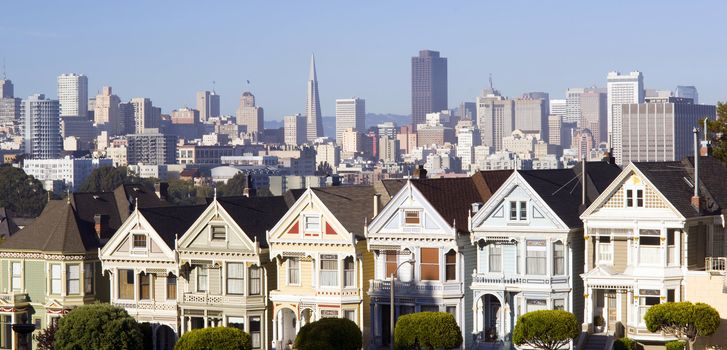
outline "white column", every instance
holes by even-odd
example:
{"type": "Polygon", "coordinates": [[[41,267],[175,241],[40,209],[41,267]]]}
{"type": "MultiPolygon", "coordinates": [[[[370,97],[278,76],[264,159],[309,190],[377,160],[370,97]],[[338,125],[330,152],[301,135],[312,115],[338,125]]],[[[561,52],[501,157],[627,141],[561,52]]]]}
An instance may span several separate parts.
{"type": "Polygon", "coordinates": [[[139,299],[139,275],[140,271],[136,270],[134,270],[134,297],[135,303],[137,303],[138,305],[139,299]]]}
{"type": "Polygon", "coordinates": [[[585,323],[591,323],[593,322],[594,312],[593,307],[594,309],[594,299],[593,292],[594,292],[593,288],[589,287],[587,287],[587,296],[585,301],[586,311],[586,316],[585,323]]]}

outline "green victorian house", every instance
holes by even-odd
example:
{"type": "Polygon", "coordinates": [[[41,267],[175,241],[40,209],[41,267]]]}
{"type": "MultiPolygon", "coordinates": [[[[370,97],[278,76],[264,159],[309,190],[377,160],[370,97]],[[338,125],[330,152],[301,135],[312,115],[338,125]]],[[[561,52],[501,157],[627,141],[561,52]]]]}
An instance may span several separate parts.
{"type": "Polygon", "coordinates": [[[81,200],[74,194],[74,201],[49,201],[41,215],[32,223],[5,240],[0,246],[0,349],[17,349],[26,341],[30,342],[30,335],[24,338],[13,331],[13,324],[35,324],[36,331],[45,327],[78,305],[108,301],[108,280],[103,276],[97,250],[113,233],[111,227],[118,224],[118,214],[114,215],[116,204],[108,195],[85,194],[81,200]],[[85,209],[78,210],[79,205],[85,209]]]}

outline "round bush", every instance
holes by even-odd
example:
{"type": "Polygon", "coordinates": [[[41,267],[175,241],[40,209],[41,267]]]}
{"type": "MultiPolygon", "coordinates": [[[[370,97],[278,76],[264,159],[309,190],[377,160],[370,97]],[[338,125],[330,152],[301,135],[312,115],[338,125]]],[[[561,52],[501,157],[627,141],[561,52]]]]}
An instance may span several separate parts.
{"type": "Polygon", "coordinates": [[[419,312],[399,317],[396,323],[394,337],[394,345],[397,350],[453,348],[460,347],[463,341],[461,330],[452,314],[444,312],[419,312]]]}
{"type": "Polygon", "coordinates": [[[236,328],[228,327],[211,327],[188,331],[178,340],[174,348],[176,350],[248,350],[252,348],[252,344],[250,335],[236,328]]]}
{"type": "Polygon", "coordinates": [[[318,321],[312,322],[302,327],[297,336],[294,343],[294,347],[298,350],[356,350],[361,349],[363,345],[362,334],[360,328],[352,320],[341,318],[323,318],[318,321]]]}
{"type": "Polygon", "coordinates": [[[614,350],[636,350],[636,341],[632,339],[625,337],[615,340],[614,345],[614,350]]]}
{"type": "Polygon", "coordinates": [[[550,350],[560,349],[574,339],[580,334],[580,326],[575,315],[569,312],[561,310],[541,310],[526,313],[518,317],[516,325],[513,331],[513,343],[517,345],[528,345],[537,349],[550,350]]]}
{"type": "Polygon", "coordinates": [[[107,304],[94,304],[77,307],[59,320],[58,329],[55,335],[55,350],[128,349],[140,349],[144,347],[143,336],[138,323],[124,309],[107,304]]]}
{"type": "Polygon", "coordinates": [[[684,341],[670,341],[665,344],[666,348],[666,350],[685,350],[686,348],[687,343],[684,341]]]}

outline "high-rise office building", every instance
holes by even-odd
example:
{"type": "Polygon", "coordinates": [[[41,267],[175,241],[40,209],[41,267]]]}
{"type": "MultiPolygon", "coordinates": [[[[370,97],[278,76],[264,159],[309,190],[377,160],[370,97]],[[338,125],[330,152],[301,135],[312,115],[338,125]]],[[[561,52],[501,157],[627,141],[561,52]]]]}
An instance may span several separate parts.
{"type": "Polygon", "coordinates": [[[124,134],[122,127],[121,112],[119,108],[121,101],[117,95],[112,94],[112,88],[109,86],[103,86],[101,94],[96,96],[94,110],[94,120],[96,124],[100,126],[105,125],[106,129],[110,135],[115,135],[124,134]]]}
{"type": "Polygon", "coordinates": [[[489,91],[483,91],[483,95],[477,98],[477,125],[480,130],[483,145],[493,147],[496,152],[502,149],[502,138],[511,134],[514,129],[515,121],[515,114],[514,101],[501,96],[495,91],[487,90],[489,91]]]}
{"type": "Polygon", "coordinates": [[[0,98],[13,98],[14,96],[14,87],[11,80],[10,80],[3,78],[0,82],[0,98]]]}
{"type": "Polygon", "coordinates": [[[196,101],[197,109],[200,114],[200,119],[202,122],[206,121],[210,118],[220,116],[220,96],[216,94],[214,90],[212,92],[208,91],[198,91],[196,95],[196,101]]]}
{"type": "Polygon", "coordinates": [[[306,141],[310,142],[323,135],[322,115],[321,112],[317,76],[315,64],[315,58],[312,54],[310,64],[309,79],[307,83],[307,93],[306,116],[307,120],[306,135],[306,141]]]}
{"type": "Polygon", "coordinates": [[[86,75],[71,73],[59,75],[57,80],[58,86],[58,94],[60,106],[60,117],[78,117],[87,118],[88,114],[88,80],[86,75]]]}
{"type": "Polygon", "coordinates": [[[589,129],[596,145],[602,142],[607,142],[607,94],[596,89],[590,89],[581,94],[580,99],[581,118],[578,124],[582,128],[589,129]]]}
{"type": "Polygon", "coordinates": [[[557,115],[552,115],[548,117],[548,144],[560,146],[562,145],[562,132],[563,116],[557,115]]]}
{"type": "Polygon", "coordinates": [[[120,130],[119,134],[122,135],[131,134],[135,133],[136,126],[134,106],[131,102],[123,102],[119,104],[120,121],[119,130],[120,130]]]}
{"type": "Polygon", "coordinates": [[[563,119],[563,122],[579,122],[581,118],[581,110],[580,99],[581,95],[585,92],[585,88],[569,88],[566,92],[566,113],[563,119]]]}
{"type": "Polygon", "coordinates": [[[565,117],[567,113],[567,100],[565,99],[551,99],[549,103],[549,115],[556,115],[565,117]]]}
{"type": "Polygon", "coordinates": [[[21,116],[21,98],[16,98],[11,97],[9,98],[0,98],[0,126],[9,126],[13,125],[17,122],[20,122],[21,116]]]}
{"type": "Polygon", "coordinates": [[[676,89],[676,97],[686,98],[690,98],[692,99],[694,104],[698,104],[698,92],[695,86],[685,86],[679,85],[676,89]]]}
{"type": "Polygon", "coordinates": [[[476,121],[477,117],[477,104],[474,102],[462,102],[458,109],[458,120],[469,120],[476,121]]]}
{"type": "Polygon", "coordinates": [[[337,139],[336,142],[341,144],[341,150],[344,156],[352,156],[356,153],[362,151],[363,147],[363,136],[362,132],[357,130],[354,128],[349,128],[344,130],[340,140],[337,139]]]}
{"type": "MultiPolygon", "coordinates": [[[[550,108],[549,104],[550,102],[550,98],[549,93],[545,92],[527,92],[522,95],[522,99],[534,100],[541,99],[543,100],[546,108],[545,117],[547,120],[547,115],[549,115],[550,108]]],[[[544,123],[547,124],[547,121],[544,123]]]]}
{"type": "Polygon", "coordinates": [[[24,120],[24,152],[35,159],[51,159],[59,157],[62,149],[59,110],[59,104],[58,100],[54,100],[46,99],[43,94],[35,94],[22,101],[21,110],[24,120]]]}
{"type": "Polygon", "coordinates": [[[152,101],[148,98],[137,97],[132,99],[130,103],[133,107],[134,113],[134,133],[139,134],[144,133],[144,129],[158,128],[160,123],[160,113],[152,106],[152,101]]]}
{"type": "Polygon", "coordinates": [[[707,117],[711,119],[716,119],[716,107],[712,105],[700,105],[692,103],[691,98],[683,98],[668,97],[664,98],[649,98],[643,103],[623,104],[620,115],[622,120],[621,137],[622,147],[621,160],[623,164],[639,161],[674,161],[693,154],[693,137],[692,130],[700,124],[699,120],[707,117]]]}
{"type": "Polygon", "coordinates": [[[365,131],[365,100],[358,98],[353,98],[349,99],[336,99],[336,143],[341,144],[343,136],[343,132],[349,128],[353,128],[358,131],[365,131]]]}
{"type": "Polygon", "coordinates": [[[474,147],[480,145],[481,141],[481,136],[479,135],[479,131],[470,120],[468,124],[466,120],[459,122],[457,126],[457,141],[456,152],[457,156],[461,158],[462,165],[462,169],[469,170],[474,162],[474,147]]]}
{"type": "Polygon", "coordinates": [[[197,110],[185,107],[172,111],[171,118],[171,124],[181,124],[194,125],[199,123],[200,116],[200,112],[197,110]]]}
{"type": "Polygon", "coordinates": [[[547,99],[539,98],[531,98],[525,94],[522,99],[517,99],[514,101],[515,119],[514,129],[517,129],[531,131],[537,131],[541,133],[542,137],[547,137],[547,122],[548,112],[547,99]]]}
{"type": "Polygon", "coordinates": [[[128,141],[127,152],[128,164],[136,164],[141,163],[145,165],[151,165],[174,164],[176,163],[177,152],[176,147],[177,139],[177,135],[163,134],[159,133],[157,129],[152,129],[143,134],[132,134],[127,136],[127,143],[128,141]]]}
{"type": "Polygon", "coordinates": [[[608,127],[609,147],[613,149],[613,154],[618,165],[622,164],[622,128],[621,113],[623,104],[634,104],[643,103],[645,94],[644,87],[643,76],[642,72],[634,71],[627,74],[623,74],[613,71],[608,73],[607,78],[607,121],[608,127]]]}
{"type": "Polygon", "coordinates": [[[256,141],[264,129],[264,111],[262,107],[256,106],[255,97],[251,92],[245,91],[240,98],[240,103],[236,113],[237,124],[246,126],[247,133],[253,136],[256,141]]]}
{"type": "Polygon", "coordinates": [[[447,58],[441,57],[439,51],[421,50],[419,56],[411,58],[411,83],[412,105],[412,123],[415,127],[419,124],[424,124],[427,113],[437,112],[448,109],[447,72],[447,58]]]}
{"type": "Polygon", "coordinates": [[[284,143],[288,145],[300,145],[306,142],[307,134],[307,120],[305,116],[301,116],[300,114],[295,114],[297,115],[284,116],[284,143]]]}

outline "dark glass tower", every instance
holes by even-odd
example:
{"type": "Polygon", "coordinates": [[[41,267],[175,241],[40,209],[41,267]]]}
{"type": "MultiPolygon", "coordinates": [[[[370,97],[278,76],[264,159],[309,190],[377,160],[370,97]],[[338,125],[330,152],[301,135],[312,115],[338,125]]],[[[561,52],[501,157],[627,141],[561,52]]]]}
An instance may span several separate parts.
{"type": "Polygon", "coordinates": [[[447,77],[447,59],[440,56],[439,51],[421,50],[418,57],[412,57],[412,121],[414,125],[425,123],[425,118],[427,113],[438,112],[448,108],[447,77]]]}

